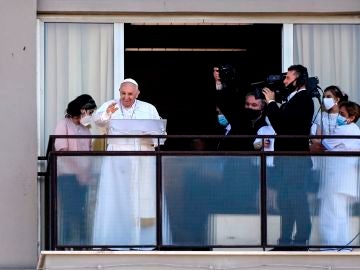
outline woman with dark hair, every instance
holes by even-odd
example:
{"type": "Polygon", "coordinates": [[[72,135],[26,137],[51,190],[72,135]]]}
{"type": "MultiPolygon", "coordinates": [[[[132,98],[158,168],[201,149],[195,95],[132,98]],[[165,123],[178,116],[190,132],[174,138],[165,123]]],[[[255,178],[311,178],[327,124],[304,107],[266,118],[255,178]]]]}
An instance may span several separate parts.
{"type": "MultiPolygon", "coordinates": [[[[326,157],[322,170],[322,174],[318,197],[320,198],[319,227],[320,238],[323,245],[331,245],[344,246],[349,245],[351,240],[350,231],[351,227],[350,222],[351,205],[359,195],[358,184],[359,158],[351,155],[347,156],[341,156],[326,157]]],[[[348,101],[344,101],[339,104],[339,114],[337,117],[337,125],[332,135],[337,135],[360,136],[360,130],[356,123],[360,116],[360,106],[354,102],[348,101]]],[[[354,138],[326,138],[321,142],[327,151],[360,151],[360,139],[354,138]]]]}
{"type": "MultiPolygon", "coordinates": [[[[338,86],[332,85],[327,87],[324,91],[323,97],[322,110],[321,116],[314,120],[314,124],[312,128],[312,135],[329,135],[333,134],[336,126],[336,121],[339,111],[338,103],[348,100],[348,97],[338,86]]],[[[320,144],[320,140],[316,141],[311,141],[316,144],[316,142],[320,144]]]]}
{"type": "MultiPolygon", "coordinates": [[[[87,189],[86,185],[89,181],[90,161],[87,157],[63,156],[57,157],[57,177],[58,231],[58,245],[80,245],[89,241],[87,238],[88,233],[86,221],[86,203],[87,189]]],[[[89,129],[91,121],[91,116],[97,106],[91,95],[83,94],[68,103],[66,110],[65,117],[58,122],[54,134],[57,135],[92,135],[89,129]]],[[[73,138],[60,138],[55,140],[55,151],[91,151],[92,147],[91,138],[85,138],[81,139],[73,138]]]]}
{"type": "MultiPolygon", "coordinates": [[[[333,85],[326,87],[323,93],[323,97],[321,107],[321,114],[316,117],[312,126],[310,135],[333,135],[335,129],[337,125],[336,120],[339,113],[339,108],[338,104],[343,101],[347,101],[348,97],[338,86],[333,85]]],[[[319,177],[324,165],[324,158],[317,156],[312,156],[313,166],[313,177],[309,187],[311,191],[317,192],[319,185],[319,177]]],[[[313,152],[320,152],[325,151],[320,138],[312,138],[310,141],[310,150],[313,152]]]]}

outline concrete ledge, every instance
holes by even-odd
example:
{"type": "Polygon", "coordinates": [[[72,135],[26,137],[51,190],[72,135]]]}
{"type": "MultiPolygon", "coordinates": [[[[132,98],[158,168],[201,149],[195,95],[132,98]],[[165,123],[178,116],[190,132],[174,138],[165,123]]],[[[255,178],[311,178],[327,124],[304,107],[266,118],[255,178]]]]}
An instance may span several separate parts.
{"type": "Polygon", "coordinates": [[[199,12],[230,12],[271,13],[275,12],[296,13],[302,12],[311,13],[333,12],[358,13],[360,5],[358,0],[316,0],[288,0],[284,1],[274,0],[225,0],[221,1],[215,0],[198,1],[188,0],[125,0],[121,1],[115,0],[69,0],[65,1],[61,0],[38,0],[38,12],[108,12],[112,13],[117,12],[199,12]]]}
{"type": "Polygon", "coordinates": [[[323,269],[358,269],[360,262],[360,252],[283,252],[261,251],[210,251],[206,252],[184,251],[111,251],[42,251],[40,257],[37,269],[113,269],[150,270],[167,269],[217,269],[221,270],[232,269],[277,269],[281,270],[285,269],[306,270],[314,268],[323,269]]]}

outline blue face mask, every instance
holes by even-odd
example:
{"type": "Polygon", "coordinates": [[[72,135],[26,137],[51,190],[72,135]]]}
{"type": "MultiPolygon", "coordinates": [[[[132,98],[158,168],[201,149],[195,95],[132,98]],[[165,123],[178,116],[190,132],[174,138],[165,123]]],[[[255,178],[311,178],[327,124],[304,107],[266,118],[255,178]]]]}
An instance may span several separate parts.
{"type": "Polygon", "coordinates": [[[228,122],[226,118],[223,114],[219,114],[218,116],[218,120],[219,124],[226,127],[228,124],[228,122]]]}
{"type": "Polygon", "coordinates": [[[336,121],[337,125],[340,126],[348,124],[347,121],[347,120],[344,116],[338,115],[336,121]]]}

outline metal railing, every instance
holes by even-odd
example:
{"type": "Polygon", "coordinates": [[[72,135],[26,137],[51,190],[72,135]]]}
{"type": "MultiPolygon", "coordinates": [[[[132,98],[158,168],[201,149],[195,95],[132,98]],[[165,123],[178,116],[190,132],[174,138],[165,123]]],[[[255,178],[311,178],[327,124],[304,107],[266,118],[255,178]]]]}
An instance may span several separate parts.
{"type": "MultiPolygon", "coordinates": [[[[71,139],[130,139],[155,138],[160,146],[160,140],[166,139],[184,146],[194,139],[209,141],[212,146],[214,141],[227,139],[238,140],[253,138],[286,138],[295,140],[301,138],[326,138],[335,136],[201,136],[197,135],[167,136],[112,136],[98,135],[96,136],[50,136],[48,151],[48,172],[38,175],[48,175],[45,190],[45,220],[44,229],[49,228],[45,235],[45,247],[52,250],[69,248],[82,249],[110,249],[135,248],[176,249],[249,248],[291,247],[320,249],[333,248],[359,248],[360,214],[357,200],[359,192],[358,175],[349,175],[349,170],[342,172],[345,164],[350,162],[354,167],[359,165],[360,151],[313,152],[303,151],[223,151],[198,149],[170,150],[165,147],[156,147],[154,151],[107,151],[103,150],[78,152],[70,151],[53,151],[53,140],[64,138],[71,139]],[[341,242],[327,239],[326,224],[331,224],[333,220],[324,220],[327,216],[323,214],[326,195],[337,194],[336,189],[325,191],[328,187],[324,180],[330,165],[335,167],[330,169],[340,171],[341,180],[344,184],[350,177],[355,188],[348,197],[353,200],[348,206],[343,230],[348,230],[346,239],[341,242]],[[115,162],[116,170],[124,170],[126,179],[134,179],[134,174],[125,172],[132,169],[138,179],[137,187],[150,184],[143,181],[145,176],[155,179],[147,190],[122,192],[123,186],[110,186],[104,191],[104,179],[112,178],[113,171],[108,171],[107,162],[115,162]],[[291,223],[292,242],[283,242],[285,226],[283,220],[288,219],[294,209],[298,210],[295,225],[291,223]],[[101,207],[103,199],[113,196],[116,203],[121,195],[126,198],[122,205],[112,205],[108,203],[105,207],[101,207]],[[80,185],[66,185],[72,181],[79,181],[80,170],[76,172],[76,167],[85,163],[86,173],[80,185]],[[155,215],[141,215],[152,202],[141,199],[143,195],[154,199],[151,212],[155,210],[155,215]],[[310,224],[301,224],[299,218],[310,219],[310,224]],[[136,201],[130,196],[131,192],[137,193],[136,201]],[[135,223],[127,222],[131,218],[136,218],[135,223]],[[308,233],[302,226],[310,226],[308,233]],[[291,182],[300,177],[302,182],[291,182]],[[108,208],[114,208],[109,213],[105,213],[108,208]],[[119,187],[120,192],[111,193],[119,187]],[[130,213],[125,213],[127,208],[131,208],[130,213]],[[307,165],[310,159],[314,165],[307,165]]],[[[330,178],[329,182],[337,186],[338,178],[330,178]]],[[[353,139],[357,136],[336,136],[336,138],[353,139]]],[[[115,184],[110,181],[108,185],[115,184]]]]}

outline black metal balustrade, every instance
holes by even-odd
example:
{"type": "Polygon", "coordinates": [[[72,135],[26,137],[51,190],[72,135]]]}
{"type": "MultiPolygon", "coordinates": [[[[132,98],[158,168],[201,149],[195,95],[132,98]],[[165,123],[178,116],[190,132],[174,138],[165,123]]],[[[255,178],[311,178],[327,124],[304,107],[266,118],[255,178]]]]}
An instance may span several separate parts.
{"type": "MultiPolygon", "coordinates": [[[[278,241],[281,235],[281,221],[284,211],[291,211],[294,207],[311,218],[310,237],[308,242],[292,242],[288,245],[316,249],[336,248],[340,250],[346,247],[356,248],[360,247],[358,236],[360,229],[358,199],[360,182],[355,178],[356,188],[349,213],[345,214],[349,227],[348,237],[343,244],[333,243],[324,243],[321,237],[324,228],[319,213],[321,197],[328,184],[324,183],[324,171],[327,163],[338,167],[338,171],[342,170],[344,162],[359,166],[360,152],[327,152],[315,153],[305,152],[243,151],[191,150],[184,147],[195,138],[212,142],[227,139],[223,136],[101,136],[50,136],[47,157],[38,160],[48,159],[48,171],[38,175],[45,177],[45,223],[42,227],[45,232],[45,248],[50,250],[70,248],[79,249],[106,249],[153,248],[158,250],[173,249],[250,248],[269,248],[284,245],[278,241]],[[95,230],[98,217],[99,195],[100,183],[105,176],[102,167],[106,159],[118,159],[121,165],[137,161],[137,170],[145,170],[139,163],[156,168],[156,219],[149,222],[155,222],[152,239],[142,239],[141,232],[133,233],[144,225],[145,230],[149,220],[135,228],[130,228],[120,237],[110,243],[98,242],[95,230]],[[158,146],[155,151],[111,151],[99,150],[87,152],[54,151],[53,143],[56,138],[66,138],[79,139],[88,138],[105,140],[103,139],[151,137],[159,140],[171,140],[172,145],[179,145],[176,151],[158,146]],[[80,176],[81,186],[73,186],[66,176],[84,173],[80,167],[87,168],[85,175],[80,176]],[[278,165],[294,168],[286,175],[279,175],[278,165]],[[303,175],[302,183],[288,185],[295,175],[303,175]],[[305,159],[314,161],[311,170],[303,166],[305,159]],[[306,201],[299,200],[298,191],[303,190],[306,194],[306,201]],[[288,208],[280,204],[285,201],[295,205],[288,208]]],[[[260,139],[285,137],[291,140],[305,136],[255,136],[260,139]]],[[[251,136],[231,136],[230,139],[240,141],[251,136]]],[[[345,185],[347,179],[347,171],[342,171],[342,180],[345,185]]],[[[137,202],[136,206],[141,210],[148,205],[137,202]]],[[[107,202],[106,207],[113,207],[115,212],[118,206],[107,202]]],[[[298,234],[304,228],[293,228],[298,234]]],[[[123,219],[110,222],[127,223],[123,219]]],[[[347,136],[336,136],[343,138],[355,138],[347,136]]]]}

